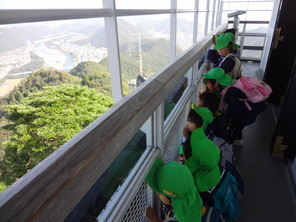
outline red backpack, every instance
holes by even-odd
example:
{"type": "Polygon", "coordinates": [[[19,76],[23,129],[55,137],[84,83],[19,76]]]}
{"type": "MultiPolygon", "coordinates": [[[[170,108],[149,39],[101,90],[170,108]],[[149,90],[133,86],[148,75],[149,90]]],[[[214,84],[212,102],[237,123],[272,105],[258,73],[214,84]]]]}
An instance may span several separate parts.
{"type": "Polygon", "coordinates": [[[230,86],[228,86],[222,90],[223,99],[229,87],[234,87],[241,90],[247,97],[247,99],[238,99],[241,101],[245,101],[245,103],[249,110],[250,110],[252,109],[249,104],[248,105],[247,101],[252,101],[250,102],[257,103],[262,102],[268,98],[272,92],[272,90],[270,86],[263,81],[253,76],[254,77],[248,77],[242,76],[240,79],[236,80],[234,84],[230,86]]]}

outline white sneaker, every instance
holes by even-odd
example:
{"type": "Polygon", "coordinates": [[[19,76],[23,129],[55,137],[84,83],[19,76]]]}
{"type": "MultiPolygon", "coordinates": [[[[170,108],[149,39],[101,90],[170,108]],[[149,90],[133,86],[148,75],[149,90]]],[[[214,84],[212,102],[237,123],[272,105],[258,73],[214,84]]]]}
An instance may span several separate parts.
{"type": "Polygon", "coordinates": [[[235,140],[233,144],[237,145],[238,146],[243,146],[244,141],[243,137],[241,140],[235,140]]]}

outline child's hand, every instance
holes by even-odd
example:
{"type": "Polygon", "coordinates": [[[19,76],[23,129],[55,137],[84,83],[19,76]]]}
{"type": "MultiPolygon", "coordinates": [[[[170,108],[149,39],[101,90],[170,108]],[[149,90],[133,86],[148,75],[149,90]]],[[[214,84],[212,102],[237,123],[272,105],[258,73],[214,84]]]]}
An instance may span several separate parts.
{"type": "Polygon", "coordinates": [[[185,156],[183,154],[179,154],[179,161],[180,163],[184,163],[186,160],[185,156]]]}
{"type": "Polygon", "coordinates": [[[159,220],[156,210],[153,207],[149,206],[147,206],[146,211],[145,209],[144,215],[148,221],[149,222],[160,222],[160,218],[159,220]]]}
{"type": "Polygon", "coordinates": [[[189,136],[188,132],[189,134],[189,129],[187,125],[183,128],[183,135],[185,139],[186,137],[186,140],[189,136]]]}
{"type": "Polygon", "coordinates": [[[207,86],[204,84],[202,84],[201,87],[199,94],[201,94],[207,91],[207,86]]]}
{"type": "Polygon", "coordinates": [[[212,38],[212,42],[215,46],[216,42],[216,38],[217,38],[214,34],[212,38]]]}

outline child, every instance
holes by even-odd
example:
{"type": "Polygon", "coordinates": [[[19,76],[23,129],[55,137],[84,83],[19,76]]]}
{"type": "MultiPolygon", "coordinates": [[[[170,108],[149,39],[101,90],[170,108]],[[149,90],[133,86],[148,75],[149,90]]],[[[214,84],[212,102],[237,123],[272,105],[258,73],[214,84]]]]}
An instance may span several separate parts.
{"type": "Polygon", "coordinates": [[[217,39],[216,38],[216,43],[214,47],[214,51],[213,49],[209,50],[207,57],[207,58],[210,62],[214,63],[214,68],[219,67],[221,68],[233,78],[238,79],[241,77],[241,67],[240,60],[236,58],[236,57],[233,53],[238,47],[237,43],[236,45],[235,43],[234,36],[231,32],[227,32],[219,35],[217,39]]]}
{"type": "MultiPolygon", "coordinates": [[[[201,222],[202,212],[202,201],[200,196],[197,191],[192,175],[187,167],[177,162],[173,161],[169,162],[165,164],[162,160],[156,159],[148,174],[146,178],[147,183],[151,188],[154,191],[158,194],[164,204],[168,205],[172,205],[175,215],[179,222],[201,222]]],[[[160,221],[155,211],[149,205],[146,210],[145,215],[149,222],[160,222],[160,221]]]]}
{"type": "Polygon", "coordinates": [[[211,189],[219,183],[220,179],[220,170],[218,165],[220,160],[220,150],[211,140],[207,138],[203,128],[204,119],[212,118],[212,113],[207,108],[203,107],[195,107],[188,113],[187,127],[184,128],[183,132],[185,139],[186,137],[187,144],[190,140],[190,146],[184,146],[185,160],[184,165],[188,167],[194,178],[196,187],[200,193],[204,192],[211,189]],[[186,156],[187,149],[191,149],[191,156],[186,156]]]}
{"type": "Polygon", "coordinates": [[[216,95],[211,92],[207,91],[206,91],[199,94],[198,97],[199,98],[196,104],[196,107],[205,107],[209,109],[212,113],[214,116],[218,110],[220,101],[220,95],[216,95]]]}
{"type": "Polygon", "coordinates": [[[211,139],[215,136],[216,136],[225,140],[226,139],[228,134],[227,130],[229,130],[229,118],[219,109],[220,101],[220,94],[217,95],[217,94],[207,91],[200,94],[199,95],[199,99],[197,103],[196,102],[196,107],[206,107],[211,111],[213,115],[213,119],[211,123],[208,126],[205,131],[206,135],[211,139]]]}
{"type": "MultiPolygon", "coordinates": [[[[254,103],[247,101],[252,109],[250,111],[243,100],[248,98],[241,90],[234,87],[230,87],[225,94],[223,100],[227,106],[221,107],[220,105],[221,110],[226,112],[226,115],[230,118],[232,127],[232,131],[227,141],[230,145],[234,143],[238,145],[242,145],[242,140],[243,138],[242,131],[244,127],[255,122],[257,115],[265,110],[267,106],[264,102],[258,103],[254,103]]],[[[213,79],[217,81],[214,85],[215,89],[221,92],[224,87],[232,85],[236,80],[227,75],[222,68],[215,68],[203,76],[208,79],[213,79]]]]}

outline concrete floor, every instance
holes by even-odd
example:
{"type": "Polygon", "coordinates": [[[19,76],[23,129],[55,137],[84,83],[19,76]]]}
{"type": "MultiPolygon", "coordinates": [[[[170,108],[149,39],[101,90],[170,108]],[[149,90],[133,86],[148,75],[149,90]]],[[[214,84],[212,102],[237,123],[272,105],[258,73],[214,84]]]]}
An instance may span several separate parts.
{"type": "MultiPolygon", "coordinates": [[[[276,120],[280,110],[279,105],[269,104],[268,109],[259,115],[255,123],[246,127],[243,132],[244,136],[244,146],[233,146],[236,158],[236,162],[244,180],[244,196],[241,203],[241,214],[239,222],[296,222],[296,213],[295,184],[293,180],[290,176],[290,163],[288,159],[272,156],[270,151],[271,141],[276,125],[276,120]]],[[[258,64],[243,63],[243,73],[256,73],[256,69],[259,65],[258,64]]]]}

